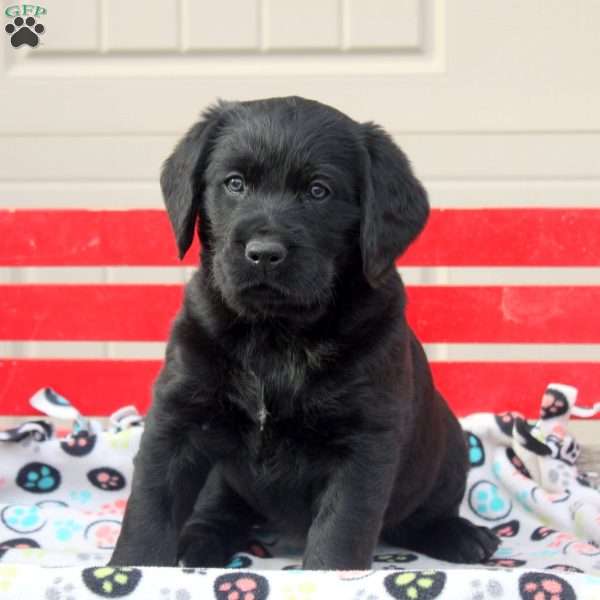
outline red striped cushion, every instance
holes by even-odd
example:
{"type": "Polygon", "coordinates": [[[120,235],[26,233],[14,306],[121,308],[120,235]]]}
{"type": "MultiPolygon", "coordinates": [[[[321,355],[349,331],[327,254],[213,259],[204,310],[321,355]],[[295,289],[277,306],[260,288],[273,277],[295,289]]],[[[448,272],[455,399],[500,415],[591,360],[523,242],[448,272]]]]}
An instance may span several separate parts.
{"type": "MultiPolygon", "coordinates": [[[[600,344],[600,286],[446,286],[410,286],[407,316],[423,343],[600,344]]],[[[600,266],[600,209],[501,209],[434,209],[427,229],[398,264],[407,266],[474,266],[581,267],[600,266]]],[[[165,341],[170,323],[181,301],[181,285],[79,285],[4,284],[0,286],[0,340],[39,341],[165,341]]],[[[95,211],[71,210],[0,210],[0,266],[179,266],[167,216],[160,210],[95,211]]],[[[29,414],[28,397],[41,386],[52,385],[88,414],[106,414],[124,403],[133,403],[144,409],[149,401],[151,383],[160,365],[159,361],[123,360],[0,359],[0,414],[29,414]]],[[[552,362],[533,356],[526,362],[433,362],[435,380],[457,413],[464,414],[477,410],[518,410],[535,418],[541,394],[548,381],[562,381],[580,387],[582,403],[600,400],[600,351],[597,362],[552,362]]],[[[183,264],[195,265],[199,250],[195,245],[183,264]]]]}

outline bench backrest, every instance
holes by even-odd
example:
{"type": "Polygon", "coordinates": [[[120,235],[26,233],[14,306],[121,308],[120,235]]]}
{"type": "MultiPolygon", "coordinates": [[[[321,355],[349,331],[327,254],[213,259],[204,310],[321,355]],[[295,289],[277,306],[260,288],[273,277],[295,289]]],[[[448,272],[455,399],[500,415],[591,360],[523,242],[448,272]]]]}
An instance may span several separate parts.
{"type": "MultiPolygon", "coordinates": [[[[548,382],[559,381],[579,387],[581,405],[600,400],[600,289],[598,271],[600,264],[600,209],[535,208],[435,209],[426,230],[397,265],[408,281],[408,319],[429,352],[437,385],[459,416],[476,411],[517,410],[532,418],[538,413],[541,394],[548,382]]],[[[0,210],[0,268],[5,274],[0,293],[0,414],[19,415],[31,413],[27,400],[39,387],[50,386],[73,401],[86,414],[105,415],[124,404],[134,404],[143,410],[149,405],[151,384],[158,371],[170,323],[181,301],[184,270],[176,257],[175,247],[165,213],[160,210],[94,211],[80,210],[0,210]]],[[[198,254],[197,246],[190,251],[183,265],[193,268],[198,254]]]]}

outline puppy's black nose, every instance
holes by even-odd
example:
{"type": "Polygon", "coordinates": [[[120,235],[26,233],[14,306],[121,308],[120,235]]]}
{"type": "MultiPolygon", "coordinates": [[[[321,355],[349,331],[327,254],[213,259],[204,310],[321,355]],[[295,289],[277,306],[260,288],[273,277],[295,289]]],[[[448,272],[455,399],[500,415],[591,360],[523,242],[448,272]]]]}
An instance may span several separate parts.
{"type": "Polygon", "coordinates": [[[252,240],[247,243],[245,250],[246,259],[255,266],[261,266],[267,268],[273,268],[279,266],[285,259],[287,255],[287,251],[284,245],[279,242],[272,240],[252,240]]]}

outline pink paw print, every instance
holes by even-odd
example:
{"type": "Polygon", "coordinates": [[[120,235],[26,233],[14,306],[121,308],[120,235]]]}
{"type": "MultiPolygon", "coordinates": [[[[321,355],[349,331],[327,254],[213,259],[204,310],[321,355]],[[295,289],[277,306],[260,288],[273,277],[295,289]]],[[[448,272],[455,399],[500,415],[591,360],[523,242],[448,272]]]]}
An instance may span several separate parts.
{"type": "Polygon", "coordinates": [[[521,576],[519,582],[520,593],[523,600],[575,600],[576,597],[573,589],[568,582],[556,576],[542,573],[528,573],[521,576]]]}
{"type": "Polygon", "coordinates": [[[262,576],[252,573],[237,573],[224,574],[214,581],[214,588],[215,594],[218,600],[262,600],[266,599],[269,593],[269,588],[268,581],[262,576]]]}
{"type": "Polygon", "coordinates": [[[107,523],[100,526],[96,531],[95,537],[96,541],[96,546],[99,548],[110,548],[115,547],[119,532],[119,528],[109,523],[107,523]]]}
{"type": "Polygon", "coordinates": [[[112,503],[105,503],[101,505],[100,510],[95,513],[99,516],[123,516],[127,502],[127,499],[120,499],[112,503]]]}

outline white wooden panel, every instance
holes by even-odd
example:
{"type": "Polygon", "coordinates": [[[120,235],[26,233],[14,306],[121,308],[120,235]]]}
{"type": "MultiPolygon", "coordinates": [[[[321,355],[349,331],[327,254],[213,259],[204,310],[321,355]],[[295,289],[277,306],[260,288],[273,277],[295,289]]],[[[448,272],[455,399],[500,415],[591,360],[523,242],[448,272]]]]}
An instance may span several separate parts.
{"type": "Polygon", "coordinates": [[[147,136],[99,137],[60,137],[49,136],[41,138],[25,137],[16,137],[11,139],[11,144],[0,144],[0,162],[6,161],[0,174],[1,179],[36,181],[70,181],[94,180],[121,181],[144,180],[158,181],[161,165],[172,149],[175,139],[170,136],[159,137],[147,136]]]}
{"type": "Polygon", "coordinates": [[[258,53],[236,56],[195,57],[168,52],[164,55],[102,56],[94,60],[60,55],[51,58],[35,49],[22,61],[12,59],[19,54],[7,44],[0,45],[8,69],[0,87],[0,130],[7,132],[102,133],[149,131],[173,132],[183,130],[200,108],[218,96],[228,98],[299,94],[324,100],[362,119],[375,118],[395,131],[432,132],[446,131],[495,132],[600,131],[600,83],[595,76],[600,47],[596,24],[600,22],[600,2],[565,2],[561,0],[532,0],[520,3],[492,0],[474,4],[472,0],[432,1],[430,5],[424,0],[424,37],[432,35],[431,55],[426,44],[423,55],[373,52],[332,54],[288,53],[281,56],[258,53]]]}
{"type": "MultiPolygon", "coordinates": [[[[563,207],[567,206],[600,207],[600,179],[526,179],[504,180],[489,178],[483,180],[471,179],[429,179],[425,177],[423,181],[428,191],[431,204],[435,207],[466,207],[489,206],[501,207],[546,206],[563,207]]],[[[140,181],[73,180],[69,181],[28,181],[20,180],[0,181],[0,208],[86,208],[120,210],[131,208],[163,208],[163,203],[157,178],[140,181]]]]}
{"type": "Polygon", "coordinates": [[[46,30],[40,40],[40,45],[36,52],[43,53],[51,51],[94,51],[99,49],[99,2],[95,0],[83,0],[79,2],[65,2],[65,0],[45,0],[43,4],[47,11],[41,20],[46,30]]]}
{"type": "Polygon", "coordinates": [[[355,49],[376,48],[418,48],[421,41],[421,19],[420,0],[345,0],[346,22],[345,38],[347,47],[355,49]]]}
{"type": "MultiPolygon", "coordinates": [[[[600,133],[592,134],[527,134],[519,135],[486,133],[482,134],[398,134],[393,137],[409,156],[418,175],[427,181],[442,180],[469,180],[580,179],[600,179],[600,133]]],[[[172,150],[179,135],[134,135],[114,136],[12,136],[7,143],[0,144],[0,181],[122,181],[127,184],[133,181],[157,182],[161,165],[172,150]]]]}
{"type": "Polygon", "coordinates": [[[340,24],[339,4],[338,0],[303,0],[299,2],[295,0],[264,0],[264,38],[263,43],[265,48],[286,49],[300,49],[337,48],[340,44],[340,24]]]}
{"type": "Polygon", "coordinates": [[[185,0],[182,18],[182,27],[186,32],[187,39],[186,46],[192,49],[208,51],[213,50],[226,50],[257,49],[259,45],[259,13],[258,0],[185,0]]]}
{"type": "Polygon", "coordinates": [[[105,20],[103,24],[103,46],[108,50],[176,50],[178,43],[178,9],[176,0],[102,0],[106,3],[105,10],[105,20]]]}

